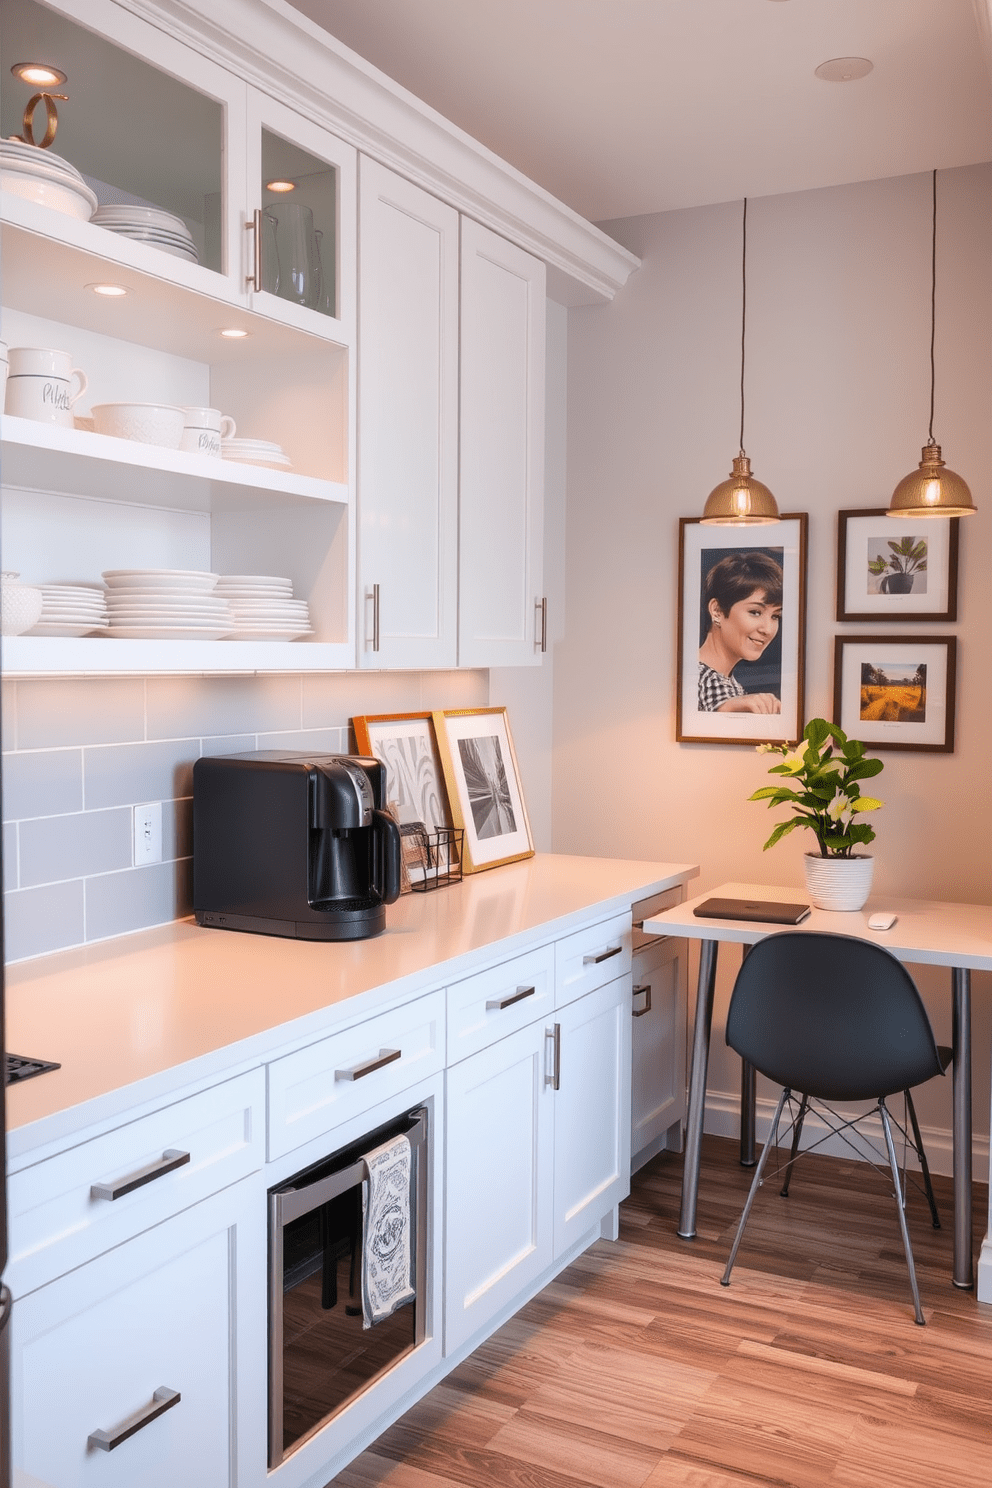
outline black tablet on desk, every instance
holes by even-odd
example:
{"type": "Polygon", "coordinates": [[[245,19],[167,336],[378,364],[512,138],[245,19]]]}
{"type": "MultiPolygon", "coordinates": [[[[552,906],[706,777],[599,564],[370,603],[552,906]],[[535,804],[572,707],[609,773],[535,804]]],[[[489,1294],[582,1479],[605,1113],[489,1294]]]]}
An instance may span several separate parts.
{"type": "Polygon", "coordinates": [[[811,910],[809,904],[795,904],[771,901],[763,901],[729,898],[711,898],[698,905],[693,911],[694,916],[702,918],[716,918],[791,925],[797,925],[810,916],[811,910]]]}

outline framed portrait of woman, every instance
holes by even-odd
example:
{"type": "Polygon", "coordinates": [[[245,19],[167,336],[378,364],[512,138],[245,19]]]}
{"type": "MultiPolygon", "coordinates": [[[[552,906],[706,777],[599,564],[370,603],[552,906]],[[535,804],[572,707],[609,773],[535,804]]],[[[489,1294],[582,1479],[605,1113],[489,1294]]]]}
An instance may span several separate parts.
{"type": "Polygon", "coordinates": [[[677,714],[676,737],[679,742],[744,744],[797,742],[803,730],[807,540],[807,514],[785,514],[777,524],[738,527],[705,525],[698,519],[680,519],[677,714]]]}

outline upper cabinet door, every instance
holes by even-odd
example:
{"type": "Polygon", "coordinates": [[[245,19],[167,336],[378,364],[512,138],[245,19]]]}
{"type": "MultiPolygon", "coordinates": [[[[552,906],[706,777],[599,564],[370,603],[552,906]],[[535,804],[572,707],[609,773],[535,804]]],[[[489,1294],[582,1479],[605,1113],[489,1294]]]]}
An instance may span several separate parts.
{"type": "Polygon", "coordinates": [[[358,437],[359,577],[359,660],[361,666],[379,668],[442,668],[456,665],[458,418],[458,215],[455,210],[363,156],[360,162],[358,437]]]}
{"type": "Polygon", "coordinates": [[[542,585],[546,301],[544,264],[485,228],[463,218],[461,256],[460,571],[459,665],[477,667],[522,665],[540,661],[546,622],[542,585]]]}
{"type": "Polygon", "coordinates": [[[245,274],[253,309],[317,334],[351,345],[355,323],[356,151],[315,124],[254,89],[248,89],[247,202],[243,233],[246,255],[245,274]]]}

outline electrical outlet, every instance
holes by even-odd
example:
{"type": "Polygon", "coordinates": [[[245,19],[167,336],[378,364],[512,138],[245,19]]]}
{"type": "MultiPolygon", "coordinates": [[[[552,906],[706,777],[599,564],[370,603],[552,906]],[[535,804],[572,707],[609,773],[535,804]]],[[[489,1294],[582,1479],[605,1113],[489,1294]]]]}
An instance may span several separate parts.
{"type": "Polygon", "coordinates": [[[152,802],[133,807],[133,858],[135,867],[162,862],[162,802],[152,802]]]}

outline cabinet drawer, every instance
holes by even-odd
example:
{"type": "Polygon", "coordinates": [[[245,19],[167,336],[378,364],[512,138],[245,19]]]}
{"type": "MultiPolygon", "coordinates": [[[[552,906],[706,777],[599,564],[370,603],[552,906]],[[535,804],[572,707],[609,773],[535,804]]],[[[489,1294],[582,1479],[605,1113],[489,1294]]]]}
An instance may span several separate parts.
{"type": "Polygon", "coordinates": [[[628,914],[621,914],[587,927],[558,942],[555,949],[556,983],[556,1007],[560,1007],[576,998],[629,972],[631,964],[631,923],[628,914]]]}
{"type": "Polygon", "coordinates": [[[264,1160],[264,1072],[259,1068],[180,1101],[12,1175],[9,1180],[10,1241],[13,1287],[20,1296],[260,1168],[264,1160]]]}
{"type": "Polygon", "coordinates": [[[645,933],[642,928],[644,920],[682,903],[685,897],[685,886],[679,885],[671,889],[663,891],[632,904],[632,948],[635,952],[643,946],[657,945],[662,937],[645,933]]]}
{"type": "Polygon", "coordinates": [[[268,1065],[269,1128],[268,1132],[269,1160],[274,1160],[444,1068],[444,991],[438,990],[405,1006],[380,1015],[268,1065]]]}
{"type": "Polygon", "coordinates": [[[554,945],[547,945],[449,987],[447,991],[447,1062],[449,1066],[548,1014],[554,1008],[554,945]]]}

